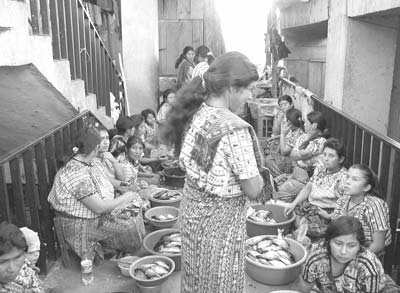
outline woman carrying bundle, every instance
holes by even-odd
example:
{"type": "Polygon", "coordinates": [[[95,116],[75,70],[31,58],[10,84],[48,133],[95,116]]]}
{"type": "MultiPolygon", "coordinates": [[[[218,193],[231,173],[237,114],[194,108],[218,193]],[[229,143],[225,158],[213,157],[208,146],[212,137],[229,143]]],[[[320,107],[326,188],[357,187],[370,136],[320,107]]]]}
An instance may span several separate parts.
{"type": "Polygon", "coordinates": [[[186,46],[183,50],[182,54],[179,57],[176,61],[175,66],[176,69],[178,69],[177,78],[177,89],[179,89],[190,82],[191,81],[194,67],[195,67],[194,60],[195,55],[193,47],[189,46],[186,46]]]}

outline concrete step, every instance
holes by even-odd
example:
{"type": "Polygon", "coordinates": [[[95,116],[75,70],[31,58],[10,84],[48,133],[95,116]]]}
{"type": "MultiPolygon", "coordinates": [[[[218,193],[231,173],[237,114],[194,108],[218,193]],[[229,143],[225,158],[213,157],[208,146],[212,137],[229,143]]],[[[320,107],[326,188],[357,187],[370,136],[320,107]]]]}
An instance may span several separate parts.
{"type": "Polygon", "coordinates": [[[84,81],[80,79],[76,79],[71,81],[71,93],[74,107],[79,111],[80,111],[87,108],[86,102],[86,98],[84,81]]]}

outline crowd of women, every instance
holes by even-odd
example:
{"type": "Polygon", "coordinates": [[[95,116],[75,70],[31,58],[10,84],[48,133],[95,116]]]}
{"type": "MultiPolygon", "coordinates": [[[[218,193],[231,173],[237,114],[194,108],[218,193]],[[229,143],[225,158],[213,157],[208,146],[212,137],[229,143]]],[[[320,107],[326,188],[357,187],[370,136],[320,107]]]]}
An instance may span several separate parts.
{"type": "MultiPolygon", "coordinates": [[[[144,109],[140,115],[119,118],[114,129],[110,131],[98,126],[82,128],[77,137],[73,153],[56,175],[48,200],[61,223],[65,239],[79,257],[93,259],[120,252],[135,253],[140,248],[145,231],[142,212],[149,207],[148,199],[154,184],[159,182],[158,171],[163,160],[176,156],[186,175],[180,211],[180,219],[182,242],[182,275],[181,292],[245,292],[245,270],[246,210],[249,202],[259,201],[266,189],[273,187],[275,198],[286,202],[285,212],[297,214],[296,228],[303,229],[313,242],[297,288],[303,292],[346,292],[357,293],[400,292],[398,288],[383,270],[381,258],[392,239],[387,203],[380,198],[376,176],[367,166],[356,164],[347,169],[344,142],[329,136],[328,125],[323,113],[311,112],[305,116],[294,107],[290,96],[280,96],[273,128],[275,144],[270,144],[266,153],[262,151],[252,126],[237,115],[246,101],[251,98],[253,83],[259,79],[256,68],[244,54],[236,52],[225,53],[214,60],[209,49],[202,45],[195,53],[192,47],[186,47],[177,62],[179,91],[166,90],[157,114],[152,109],[144,109]],[[272,176],[263,176],[265,169],[272,176]]],[[[0,284],[16,282],[16,272],[2,275],[3,266],[20,258],[27,245],[10,226],[0,225],[0,255],[0,284]]],[[[17,264],[22,268],[23,262],[17,264]]]]}

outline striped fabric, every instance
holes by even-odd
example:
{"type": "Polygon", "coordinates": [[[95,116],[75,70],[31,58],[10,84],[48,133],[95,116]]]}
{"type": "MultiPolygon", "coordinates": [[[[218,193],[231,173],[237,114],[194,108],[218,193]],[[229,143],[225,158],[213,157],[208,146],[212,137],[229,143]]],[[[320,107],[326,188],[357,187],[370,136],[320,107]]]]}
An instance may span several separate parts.
{"type": "Polygon", "coordinates": [[[185,185],[184,197],[181,203],[182,266],[182,277],[181,292],[188,293],[207,293],[212,292],[241,293],[245,291],[244,253],[245,227],[245,207],[246,199],[244,194],[231,198],[207,195],[185,185]]]}
{"type": "Polygon", "coordinates": [[[346,168],[342,167],[339,171],[331,174],[327,174],[327,169],[321,164],[319,164],[315,167],[313,175],[310,179],[310,183],[312,184],[312,189],[309,195],[308,199],[311,204],[318,206],[322,208],[335,208],[337,199],[343,195],[344,188],[347,172],[346,168]]]}
{"type": "Polygon", "coordinates": [[[246,205],[246,197],[240,185],[240,180],[253,178],[259,174],[254,144],[258,152],[257,158],[261,158],[257,141],[253,141],[246,123],[226,109],[216,108],[203,104],[195,115],[185,137],[180,156],[180,160],[186,171],[186,178],[181,205],[182,261],[182,281],[181,292],[189,293],[207,293],[211,292],[242,293],[245,287],[244,268],[245,213],[246,205]],[[235,128],[236,123],[243,127],[235,128]]]}
{"type": "Polygon", "coordinates": [[[141,247],[143,237],[145,233],[143,219],[140,212],[135,218],[124,219],[108,217],[93,219],[84,219],[72,218],[60,216],[62,226],[65,239],[71,246],[79,257],[83,258],[88,257],[93,259],[95,254],[96,253],[102,254],[98,243],[101,242],[102,247],[114,249],[132,253],[141,247]]]}
{"type": "Polygon", "coordinates": [[[364,200],[359,204],[349,209],[349,203],[352,196],[346,195],[337,201],[337,207],[332,215],[332,219],[335,219],[341,216],[346,215],[353,216],[358,219],[359,219],[363,227],[364,233],[367,241],[372,243],[372,234],[376,231],[386,231],[385,242],[386,247],[391,244],[392,238],[390,226],[389,209],[387,203],[381,199],[375,196],[369,195],[365,196],[364,200]]]}
{"type": "Polygon", "coordinates": [[[347,292],[356,293],[375,293],[382,292],[383,288],[385,287],[386,279],[382,265],[377,257],[371,252],[363,248],[358,254],[355,259],[349,262],[346,267],[343,274],[337,278],[333,278],[331,270],[330,257],[325,244],[320,244],[311,252],[305,265],[302,276],[303,280],[309,283],[315,283],[320,292],[328,293],[332,292],[343,293],[347,292]]]}

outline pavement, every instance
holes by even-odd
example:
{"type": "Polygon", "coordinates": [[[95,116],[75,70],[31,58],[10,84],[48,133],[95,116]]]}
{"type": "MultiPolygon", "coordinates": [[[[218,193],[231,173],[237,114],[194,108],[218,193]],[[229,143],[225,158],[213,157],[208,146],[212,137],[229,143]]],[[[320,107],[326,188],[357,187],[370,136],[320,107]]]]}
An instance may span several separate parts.
{"type": "MultiPolygon", "coordinates": [[[[55,263],[46,277],[44,282],[48,287],[53,289],[53,293],[127,293],[180,293],[181,271],[174,272],[165,283],[164,282],[158,290],[151,290],[148,292],[141,292],[132,278],[123,276],[117,266],[116,262],[108,260],[99,265],[95,266],[94,271],[94,282],[89,286],[83,286],[81,280],[81,275],[78,268],[70,270],[63,267],[59,260],[55,263]]],[[[278,290],[294,290],[295,284],[291,284],[283,286],[270,286],[259,283],[246,276],[246,293],[261,293],[272,292],[278,290]]]]}

